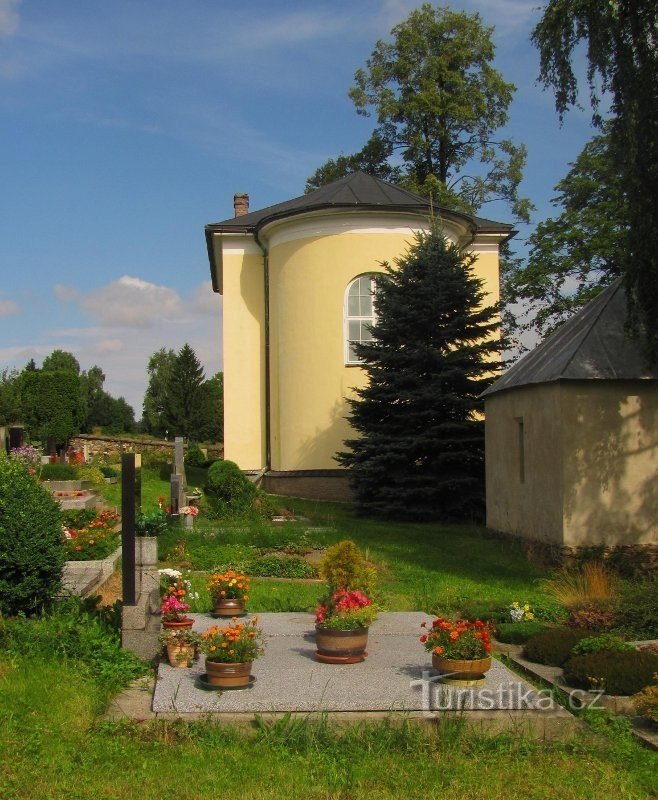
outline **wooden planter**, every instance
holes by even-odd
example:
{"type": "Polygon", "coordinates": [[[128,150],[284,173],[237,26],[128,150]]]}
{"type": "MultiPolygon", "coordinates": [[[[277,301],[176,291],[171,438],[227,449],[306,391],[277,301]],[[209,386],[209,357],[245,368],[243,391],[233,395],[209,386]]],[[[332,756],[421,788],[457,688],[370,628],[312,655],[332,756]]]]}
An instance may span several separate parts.
{"type": "Polygon", "coordinates": [[[482,680],[486,672],[490,669],[492,661],[490,656],[480,659],[452,659],[444,658],[432,653],[432,665],[440,674],[448,676],[454,682],[482,680]]]}
{"type": "Polygon", "coordinates": [[[328,629],[316,624],[316,658],[324,663],[341,664],[351,664],[363,662],[367,656],[368,628],[359,628],[352,630],[338,630],[328,629]]]}

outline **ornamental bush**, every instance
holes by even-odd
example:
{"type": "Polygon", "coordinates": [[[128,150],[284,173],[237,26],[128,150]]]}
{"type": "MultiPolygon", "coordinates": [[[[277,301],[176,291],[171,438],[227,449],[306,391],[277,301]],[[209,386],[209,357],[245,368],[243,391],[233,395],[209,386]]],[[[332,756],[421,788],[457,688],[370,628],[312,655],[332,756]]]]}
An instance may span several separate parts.
{"type": "Polygon", "coordinates": [[[533,662],[558,667],[563,665],[570,656],[573,648],[579,641],[589,635],[588,631],[565,628],[556,628],[534,636],[527,641],[524,648],[524,657],[533,662]]]}
{"type": "Polygon", "coordinates": [[[50,480],[59,481],[77,480],[78,478],[77,472],[74,466],[64,463],[54,463],[41,466],[39,476],[42,481],[50,480]]]}
{"type": "Polygon", "coordinates": [[[227,516],[245,514],[251,511],[258,492],[257,487],[245,476],[234,462],[221,460],[216,462],[209,468],[205,486],[205,493],[212,515],[221,518],[227,516]]]}
{"type": "Polygon", "coordinates": [[[46,605],[59,591],[64,557],[62,542],[62,519],[59,505],[47,490],[41,486],[29,473],[26,467],[17,461],[0,457],[0,614],[14,615],[19,612],[32,613],[46,605]]]}
{"type": "Polygon", "coordinates": [[[658,671],[658,654],[648,651],[614,651],[608,650],[571,657],[564,665],[564,675],[567,682],[571,685],[587,689],[602,689],[606,694],[617,695],[633,695],[652,683],[653,677],[658,671]]]}
{"type": "Polygon", "coordinates": [[[533,637],[547,630],[547,624],[538,620],[527,620],[516,623],[512,622],[498,623],[495,626],[495,637],[499,642],[511,644],[523,644],[533,637]]]}
{"type": "Polygon", "coordinates": [[[249,572],[252,576],[261,577],[309,578],[317,578],[317,570],[311,564],[301,557],[294,555],[286,555],[270,554],[256,558],[249,564],[249,572]]]}

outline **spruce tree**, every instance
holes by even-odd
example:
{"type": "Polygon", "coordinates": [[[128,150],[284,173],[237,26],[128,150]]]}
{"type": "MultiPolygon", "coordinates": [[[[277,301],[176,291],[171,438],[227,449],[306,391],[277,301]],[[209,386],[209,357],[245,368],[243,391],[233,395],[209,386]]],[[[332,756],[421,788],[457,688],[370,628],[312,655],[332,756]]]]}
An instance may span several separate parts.
{"type": "Polygon", "coordinates": [[[205,381],[204,370],[193,349],[186,343],[177,354],[166,388],[164,399],[164,421],[171,433],[189,438],[197,438],[197,431],[203,423],[204,404],[204,393],[202,387],[205,381]]]}
{"type": "Polygon", "coordinates": [[[350,479],[359,511],[390,517],[424,519],[474,519],[482,516],[484,508],[484,428],[478,396],[490,383],[499,367],[498,309],[487,304],[482,281],[473,274],[474,256],[460,252],[436,227],[428,233],[418,233],[407,254],[395,261],[395,266],[383,264],[387,272],[375,277],[376,322],[372,327],[372,341],[355,345],[370,380],[350,401],[350,424],[361,437],[345,441],[347,451],[337,454],[338,463],[350,469],[350,479]]]}

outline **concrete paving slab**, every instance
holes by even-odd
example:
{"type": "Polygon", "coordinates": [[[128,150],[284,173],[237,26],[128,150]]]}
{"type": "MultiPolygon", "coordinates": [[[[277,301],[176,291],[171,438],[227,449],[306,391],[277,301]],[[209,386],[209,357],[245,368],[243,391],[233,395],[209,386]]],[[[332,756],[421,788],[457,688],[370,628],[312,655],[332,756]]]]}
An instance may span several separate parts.
{"type": "MultiPolygon", "coordinates": [[[[254,663],[253,674],[256,679],[253,687],[244,690],[220,692],[203,688],[198,679],[205,670],[203,659],[188,670],[175,669],[163,663],[159,667],[152,708],[158,715],[211,713],[242,714],[337,712],[414,712],[430,718],[448,712],[470,712],[478,715],[532,712],[574,718],[498,661],[494,662],[482,685],[477,687],[447,687],[431,668],[431,660],[418,640],[421,622],[431,618],[421,613],[390,613],[381,615],[371,629],[366,662],[352,665],[328,665],[314,660],[314,620],[312,614],[263,614],[258,616],[266,637],[266,654],[254,663]]],[[[208,615],[195,615],[195,629],[203,631],[217,622],[208,615]]]]}

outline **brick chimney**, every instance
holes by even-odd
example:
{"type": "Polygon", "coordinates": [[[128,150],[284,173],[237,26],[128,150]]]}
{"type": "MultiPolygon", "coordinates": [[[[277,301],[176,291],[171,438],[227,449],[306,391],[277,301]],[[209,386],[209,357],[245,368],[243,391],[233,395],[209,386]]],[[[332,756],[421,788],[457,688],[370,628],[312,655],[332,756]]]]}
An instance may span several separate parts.
{"type": "Polygon", "coordinates": [[[248,214],[249,212],[249,195],[244,193],[238,193],[234,195],[234,216],[237,217],[248,214]]]}

